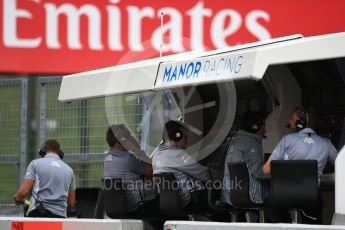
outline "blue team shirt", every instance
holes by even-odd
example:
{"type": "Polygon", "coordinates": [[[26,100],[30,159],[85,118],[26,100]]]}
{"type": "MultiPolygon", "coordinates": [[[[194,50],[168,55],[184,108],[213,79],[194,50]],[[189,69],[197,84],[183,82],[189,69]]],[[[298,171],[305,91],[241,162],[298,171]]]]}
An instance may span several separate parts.
{"type": "Polygon", "coordinates": [[[320,179],[320,175],[321,177],[322,172],[325,167],[328,160],[334,161],[337,155],[337,151],[333,145],[328,138],[324,138],[317,135],[314,130],[309,128],[305,128],[299,132],[287,135],[283,137],[276,147],[272,153],[271,158],[273,160],[317,160],[318,164],[318,175],[320,179]]]}

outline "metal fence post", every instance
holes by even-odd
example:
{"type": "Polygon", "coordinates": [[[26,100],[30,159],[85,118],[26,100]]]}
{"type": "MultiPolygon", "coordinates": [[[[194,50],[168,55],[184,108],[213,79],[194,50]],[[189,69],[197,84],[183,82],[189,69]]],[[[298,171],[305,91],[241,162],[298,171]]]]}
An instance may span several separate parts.
{"type": "MultiPolygon", "coordinates": [[[[46,122],[45,113],[46,107],[45,109],[46,100],[45,102],[46,94],[46,83],[42,82],[40,78],[40,104],[39,106],[40,110],[40,114],[39,119],[40,117],[39,132],[39,140],[41,141],[45,139],[45,124],[46,122]]],[[[40,142],[39,144],[41,144],[40,142]]]]}
{"type": "Polygon", "coordinates": [[[28,84],[26,79],[22,79],[21,82],[21,91],[20,122],[20,143],[19,164],[19,183],[24,179],[26,168],[26,159],[27,129],[27,106],[28,100],[27,102],[28,88],[28,84]]]}
{"type": "MultiPolygon", "coordinates": [[[[81,101],[80,114],[80,152],[81,154],[85,154],[89,153],[89,142],[88,129],[87,125],[88,121],[87,116],[88,118],[87,108],[88,104],[86,99],[81,101]]],[[[80,171],[81,182],[81,186],[83,187],[87,187],[88,185],[88,180],[87,182],[88,174],[88,164],[81,163],[80,165],[81,173],[80,171]]]]}

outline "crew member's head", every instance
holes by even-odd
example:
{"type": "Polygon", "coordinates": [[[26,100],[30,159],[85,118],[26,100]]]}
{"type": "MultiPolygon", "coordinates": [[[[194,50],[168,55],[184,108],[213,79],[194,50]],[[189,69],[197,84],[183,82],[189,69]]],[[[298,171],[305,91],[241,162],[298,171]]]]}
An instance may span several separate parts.
{"type": "Polygon", "coordinates": [[[301,130],[305,128],[311,128],[312,120],[312,114],[309,109],[301,107],[297,107],[292,114],[289,121],[288,127],[293,130],[297,130],[295,131],[301,130]]]}
{"type": "Polygon", "coordinates": [[[59,142],[57,140],[53,139],[49,139],[44,142],[45,149],[47,153],[53,153],[57,154],[61,151],[59,142]]]}
{"type": "Polygon", "coordinates": [[[261,135],[259,136],[265,137],[266,132],[266,128],[265,119],[264,115],[257,111],[251,111],[249,110],[244,113],[244,114],[241,121],[240,128],[241,129],[251,133],[261,135]]]}
{"type": "Polygon", "coordinates": [[[61,151],[59,142],[55,139],[48,139],[40,146],[39,153],[40,157],[45,157],[47,153],[48,154],[53,153],[51,154],[56,154],[61,158],[59,159],[63,159],[64,155],[65,154],[61,151]]]}
{"type": "Polygon", "coordinates": [[[129,130],[122,124],[117,124],[119,125],[112,125],[108,127],[106,134],[106,140],[109,146],[109,147],[118,149],[122,150],[124,149],[123,144],[126,142],[127,138],[130,134],[129,130]]]}
{"type": "Polygon", "coordinates": [[[188,132],[186,128],[178,122],[171,120],[166,123],[165,124],[164,130],[163,133],[163,137],[165,141],[166,144],[169,144],[176,147],[185,149],[186,147],[187,149],[188,139],[188,132]]]}

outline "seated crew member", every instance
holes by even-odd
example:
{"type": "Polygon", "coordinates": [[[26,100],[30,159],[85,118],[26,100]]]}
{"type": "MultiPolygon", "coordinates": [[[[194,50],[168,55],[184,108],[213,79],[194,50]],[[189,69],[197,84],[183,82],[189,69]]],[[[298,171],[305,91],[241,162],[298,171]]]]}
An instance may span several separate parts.
{"type": "MultiPolygon", "coordinates": [[[[312,113],[308,110],[304,108],[296,108],[289,121],[288,127],[295,131],[295,133],[286,135],[284,136],[275,148],[269,159],[264,166],[263,171],[265,174],[269,174],[271,170],[271,160],[317,160],[318,164],[318,176],[319,180],[328,160],[334,161],[337,155],[337,151],[329,139],[321,137],[315,133],[316,132],[312,129],[313,121],[312,113]]],[[[320,206],[317,210],[313,210],[308,213],[317,218],[317,223],[321,223],[321,219],[322,201],[320,201],[320,206]]]]}
{"type": "Polygon", "coordinates": [[[264,138],[266,133],[265,123],[265,119],[259,112],[251,111],[246,111],[241,120],[240,129],[232,139],[229,146],[225,162],[222,193],[221,200],[226,203],[231,204],[230,197],[230,189],[237,189],[230,186],[230,177],[228,167],[228,163],[245,162],[248,168],[249,173],[250,185],[249,191],[251,201],[255,203],[263,203],[262,185],[261,181],[265,176],[262,170],[264,163],[262,147],[262,138],[264,138]]]}
{"type": "Polygon", "coordinates": [[[149,210],[151,214],[159,210],[158,196],[156,199],[156,193],[151,182],[144,184],[144,177],[152,177],[152,167],[150,163],[150,159],[140,150],[140,147],[136,140],[131,136],[129,130],[123,125],[112,125],[107,129],[106,136],[106,140],[110,148],[104,161],[104,178],[120,178],[123,180],[125,187],[125,193],[127,201],[127,213],[133,213],[140,211],[139,206],[145,203],[145,207],[149,210]],[[127,151],[131,149],[133,153],[127,151]],[[137,153],[137,157],[133,155],[137,153]]]}
{"type": "Polygon", "coordinates": [[[73,171],[67,164],[62,161],[63,153],[60,149],[60,144],[54,139],[49,139],[44,142],[39,151],[41,158],[34,160],[29,164],[23,183],[15,195],[14,200],[17,205],[22,203],[24,199],[32,188],[32,195],[29,208],[29,217],[41,217],[62,218],[66,218],[67,206],[74,209],[75,201],[75,181],[73,171]]]}
{"type": "Polygon", "coordinates": [[[187,129],[177,122],[171,120],[166,123],[163,134],[164,143],[159,146],[157,151],[152,158],[153,168],[154,174],[159,174],[167,172],[170,172],[174,173],[179,189],[179,196],[180,206],[183,208],[205,208],[205,201],[207,193],[203,183],[207,181],[210,177],[209,176],[208,168],[200,164],[189,155],[186,151],[188,139],[187,129]]]}
{"type": "Polygon", "coordinates": [[[304,108],[296,108],[291,117],[289,121],[289,127],[296,132],[292,134],[285,135],[278,144],[275,148],[271,155],[269,159],[264,166],[263,170],[265,174],[270,174],[270,165],[272,160],[317,160],[318,164],[318,176],[320,180],[322,172],[328,160],[334,161],[337,155],[337,151],[331,142],[328,138],[320,137],[312,128],[313,118],[311,112],[304,108]]]}

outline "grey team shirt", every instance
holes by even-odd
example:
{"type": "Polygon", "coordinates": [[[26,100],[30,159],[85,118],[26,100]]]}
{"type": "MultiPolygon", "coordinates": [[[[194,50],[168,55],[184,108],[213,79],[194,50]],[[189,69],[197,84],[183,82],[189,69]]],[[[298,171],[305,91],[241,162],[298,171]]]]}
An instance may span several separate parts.
{"type": "Polygon", "coordinates": [[[250,189],[250,199],[255,203],[263,203],[263,199],[261,179],[267,177],[264,175],[262,170],[264,163],[262,148],[262,137],[256,134],[250,133],[244,130],[239,130],[235,136],[232,139],[226,155],[224,167],[223,187],[221,195],[221,198],[223,202],[231,204],[230,194],[230,190],[235,184],[230,184],[230,176],[228,168],[228,163],[245,162],[248,168],[249,173],[250,189]]]}
{"type": "Polygon", "coordinates": [[[317,160],[318,164],[318,174],[319,179],[325,166],[328,160],[334,161],[337,155],[337,151],[329,139],[318,136],[315,131],[309,128],[305,128],[297,133],[290,134],[283,137],[274,150],[271,155],[272,160],[317,160]]]}
{"type": "Polygon", "coordinates": [[[144,173],[146,169],[149,165],[143,161],[137,158],[132,154],[126,151],[122,151],[114,149],[110,149],[104,161],[104,177],[117,178],[121,178],[124,183],[126,187],[125,192],[127,203],[127,212],[133,212],[138,210],[139,204],[141,202],[147,202],[154,199],[156,197],[156,193],[152,184],[147,181],[145,182],[143,179],[144,173]]]}
{"type": "Polygon", "coordinates": [[[166,172],[182,172],[191,177],[198,180],[206,181],[210,178],[208,168],[200,164],[191,156],[183,149],[172,146],[167,145],[163,144],[159,146],[158,151],[154,155],[152,159],[153,168],[154,174],[158,174],[166,172]]]}
{"type": "Polygon", "coordinates": [[[196,184],[197,180],[198,181],[204,182],[210,179],[209,171],[208,168],[200,164],[195,160],[183,149],[163,144],[159,146],[158,151],[154,155],[152,159],[153,169],[154,174],[159,174],[169,172],[174,173],[176,179],[178,183],[179,191],[179,199],[181,207],[187,206],[191,201],[190,190],[194,188],[198,190],[204,189],[204,187],[201,183],[196,184]]]}
{"type": "Polygon", "coordinates": [[[29,211],[35,209],[36,199],[37,199],[43,202],[44,207],[52,213],[57,215],[66,217],[67,206],[67,202],[68,194],[69,190],[75,190],[75,181],[73,171],[69,166],[60,159],[58,155],[54,154],[48,154],[43,158],[37,159],[32,161],[29,165],[24,179],[34,180],[33,194],[31,198],[30,204],[29,211]]]}

